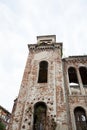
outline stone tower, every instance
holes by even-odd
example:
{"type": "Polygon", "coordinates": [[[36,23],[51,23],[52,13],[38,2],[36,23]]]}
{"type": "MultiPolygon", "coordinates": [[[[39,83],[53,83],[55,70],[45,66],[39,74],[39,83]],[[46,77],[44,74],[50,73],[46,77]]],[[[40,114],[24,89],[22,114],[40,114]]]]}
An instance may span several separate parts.
{"type": "Polygon", "coordinates": [[[28,45],[29,51],[29,53],[26,64],[22,81],[18,97],[15,101],[16,104],[12,113],[12,118],[10,122],[9,130],[55,130],[55,128],[58,130],[67,130],[67,108],[65,94],[65,90],[63,80],[63,76],[62,57],[62,43],[56,43],[56,36],[54,35],[49,35],[45,36],[38,36],[37,39],[37,43],[35,44],[30,44],[28,45]]]}

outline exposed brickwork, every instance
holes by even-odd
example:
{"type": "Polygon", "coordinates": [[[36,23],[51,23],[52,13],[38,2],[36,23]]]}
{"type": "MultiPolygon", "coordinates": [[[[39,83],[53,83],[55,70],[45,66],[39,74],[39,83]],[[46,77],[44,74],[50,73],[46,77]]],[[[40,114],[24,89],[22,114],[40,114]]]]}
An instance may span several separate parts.
{"type": "Polygon", "coordinates": [[[80,107],[84,108],[84,109],[87,114],[87,94],[86,90],[87,88],[84,88],[83,84],[82,83],[81,76],[79,72],[79,67],[80,67],[82,66],[87,68],[87,56],[79,56],[75,57],[71,57],[63,59],[64,67],[64,76],[66,83],[65,82],[65,87],[67,91],[66,92],[67,99],[68,109],[69,116],[68,119],[69,117],[69,122],[71,125],[69,126],[72,126],[68,129],[76,130],[75,118],[74,114],[74,110],[76,107],[80,107]],[[68,69],[70,67],[74,67],[76,70],[77,74],[80,87],[79,89],[80,91],[79,93],[78,89],[74,89],[73,94],[69,85],[68,69]]]}
{"type": "Polygon", "coordinates": [[[9,130],[33,130],[34,120],[34,107],[37,102],[43,102],[45,103],[47,107],[46,116],[46,125],[44,130],[54,130],[55,127],[56,129],[57,130],[76,130],[74,111],[75,107],[80,106],[82,106],[85,110],[87,113],[87,106],[86,98],[87,91],[85,87],[84,89],[81,82],[81,78],[78,70],[79,66],[83,66],[83,65],[87,67],[87,57],[79,57],[81,56],[75,57],[71,57],[63,59],[62,58],[62,43],[56,43],[56,39],[55,36],[44,36],[46,37],[41,36],[43,37],[38,37],[38,43],[36,44],[28,45],[29,51],[29,53],[25,68],[23,77],[18,97],[16,104],[16,107],[12,117],[11,124],[9,127],[9,130]],[[68,69],[71,66],[75,67],[79,78],[80,88],[78,89],[70,88],[69,84],[68,69]],[[39,67],[39,65],[41,61],[47,61],[48,63],[48,74],[47,83],[38,83],[39,67]],[[46,43],[42,43],[45,42],[45,37],[46,39],[46,43]]]}

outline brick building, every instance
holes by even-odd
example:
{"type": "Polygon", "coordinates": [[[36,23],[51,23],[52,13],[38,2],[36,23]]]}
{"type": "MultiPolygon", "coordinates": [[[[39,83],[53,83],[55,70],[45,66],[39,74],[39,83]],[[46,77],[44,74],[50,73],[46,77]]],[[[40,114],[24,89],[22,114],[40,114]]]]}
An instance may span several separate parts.
{"type": "Polygon", "coordinates": [[[4,108],[5,107],[0,106],[0,123],[2,123],[4,125],[5,129],[6,130],[8,129],[9,121],[10,121],[11,113],[4,108]]]}
{"type": "Polygon", "coordinates": [[[37,43],[35,44],[29,44],[28,46],[29,50],[29,54],[27,60],[24,72],[18,97],[14,106],[14,110],[12,114],[12,118],[10,123],[9,130],[87,130],[87,56],[73,56],[66,58],[62,58],[62,43],[57,43],[56,40],[56,36],[54,35],[49,35],[45,36],[38,36],[37,39],[37,43]]]}

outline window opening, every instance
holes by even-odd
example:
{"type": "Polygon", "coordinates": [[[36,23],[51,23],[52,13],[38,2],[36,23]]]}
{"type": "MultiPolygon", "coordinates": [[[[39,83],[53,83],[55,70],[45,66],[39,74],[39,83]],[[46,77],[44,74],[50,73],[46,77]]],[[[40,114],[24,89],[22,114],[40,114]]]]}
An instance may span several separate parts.
{"type": "Polygon", "coordinates": [[[82,82],[85,88],[86,86],[87,88],[87,68],[85,67],[80,67],[79,69],[82,81],[82,82]]]}
{"type": "Polygon", "coordinates": [[[76,130],[87,130],[87,126],[86,115],[84,109],[80,107],[77,107],[74,111],[75,118],[76,126],[76,130]]]}
{"type": "Polygon", "coordinates": [[[69,80],[70,87],[74,87],[75,88],[79,87],[78,79],[77,76],[76,69],[74,67],[70,67],[68,70],[69,80]]]}
{"type": "Polygon", "coordinates": [[[38,83],[47,83],[47,79],[48,71],[48,62],[44,61],[41,61],[39,65],[39,70],[38,83]]]}

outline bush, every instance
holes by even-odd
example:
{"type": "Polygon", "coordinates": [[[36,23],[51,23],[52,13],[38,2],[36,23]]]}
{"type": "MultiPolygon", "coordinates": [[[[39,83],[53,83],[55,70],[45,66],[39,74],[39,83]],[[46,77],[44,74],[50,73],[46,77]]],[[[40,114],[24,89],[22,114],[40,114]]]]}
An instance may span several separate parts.
{"type": "Polygon", "coordinates": [[[5,126],[1,121],[0,124],[0,130],[5,130],[5,126]]]}

